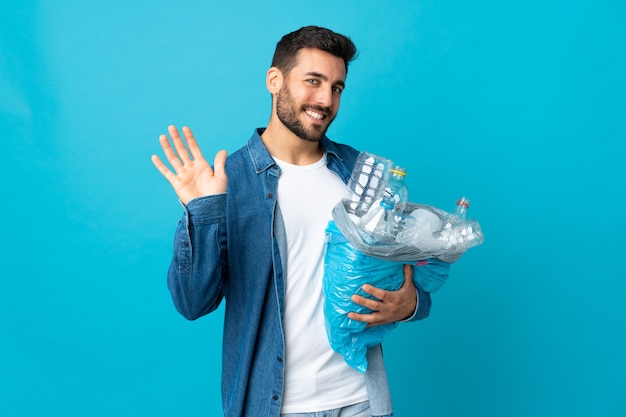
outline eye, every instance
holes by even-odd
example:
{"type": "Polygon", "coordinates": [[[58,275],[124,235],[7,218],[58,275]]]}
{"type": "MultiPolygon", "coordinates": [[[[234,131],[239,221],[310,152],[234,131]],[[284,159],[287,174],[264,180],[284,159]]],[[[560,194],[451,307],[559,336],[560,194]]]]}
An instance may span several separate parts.
{"type": "Polygon", "coordinates": [[[336,86],[332,87],[332,89],[333,93],[340,94],[343,92],[343,88],[338,86],[336,86]]]}
{"type": "Polygon", "coordinates": [[[315,79],[311,78],[313,79],[306,79],[305,82],[312,85],[317,85],[319,84],[319,80],[315,79]]]}

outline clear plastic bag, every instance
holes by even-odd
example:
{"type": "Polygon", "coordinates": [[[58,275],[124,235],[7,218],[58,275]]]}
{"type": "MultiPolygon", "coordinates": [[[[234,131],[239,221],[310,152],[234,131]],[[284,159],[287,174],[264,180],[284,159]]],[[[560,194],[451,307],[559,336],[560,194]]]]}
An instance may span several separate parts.
{"type": "MultiPolygon", "coordinates": [[[[433,258],[449,263],[453,263],[464,253],[465,249],[456,250],[440,245],[433,244],[425,248],[411,245],[393,240],[380,240],[358,227],[348,213],[347,208],[349,201],[344,199],[334,207],[332,214],[336,226],[346,239],[357,249],[368,255],[385,260],[408,263],[413,263],[417,261],[433,258]]],[[[427,209],[442,219],[449,213],[435,207],[422,204],[408,202],[403,210],[407,214],[419,208],[427,209]]],[[[432,241],[436,240],[433,236],[432,241]]]]}

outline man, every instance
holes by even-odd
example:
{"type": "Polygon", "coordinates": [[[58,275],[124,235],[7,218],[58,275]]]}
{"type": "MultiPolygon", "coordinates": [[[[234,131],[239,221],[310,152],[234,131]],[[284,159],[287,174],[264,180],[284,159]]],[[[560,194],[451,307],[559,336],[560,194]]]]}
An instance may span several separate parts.
{"type": "MultiPolygon", "coordinates": [[[[356,48],[349,38],[320,27],[304,27],[283,37],[277,45],[271,67],[267,72],[266,85],[272,96],[272,112],[266,129],[257,129],[246,145],[227,158],[225,151],[217,152],[212,169],[203,157],[189,128],[183,127],[184,141],[174,126],[168,128],[174,148],[166,136],[161,134],[160,143],[173,171],[167,168],[158,156],[153,156],[153,163],[171,184],[185,207],[185,213],[176,231],[174,253],[168,276],[168,283],[175,305],[182,315],[192,320],[211,312],[225,299],[222,386],[225,416],[274,416],[321,412],[339,416],[391,416],[392,410],[380,345],[368,350],[368,370],[364,375],[350,368],[339,354],[332,351],[325,334],[322,300],[324,233],[334,205],[345,195],[347,182],[358,155],[354,148],[330,141],[325,134],[336,115],[345,85],[348,65],[356,54],[356,48]]],[[[370,314],[349,313],[351,318],[373,325],[425,318],[430,310],[430,295],[413,283],[413,274],[442,274],[426,267],[405,267],[405,282],[398,291],[386,291],[367,285],[362,289],[376,299],[353,296],[355,302],[372,310],[370,314]]]]}

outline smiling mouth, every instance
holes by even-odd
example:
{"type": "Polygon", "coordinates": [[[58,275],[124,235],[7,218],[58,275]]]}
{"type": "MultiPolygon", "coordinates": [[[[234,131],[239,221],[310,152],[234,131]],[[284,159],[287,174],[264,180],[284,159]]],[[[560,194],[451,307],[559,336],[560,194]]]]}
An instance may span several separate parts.
{"type": "Polygon", "coordinates": [[[305,113],[310,117],[316,120],[320,121],[324,120],[327,116],[326,112],[321,111],[317,111],[313,109],[309,108],[305,109],[305,113]]]}
{"type": "Polygon", "coordinates": [[[326,117],[324,114],[311,110],[306,110],[305,113],[309,116],[317,120],[322,120],[326,117]]]}

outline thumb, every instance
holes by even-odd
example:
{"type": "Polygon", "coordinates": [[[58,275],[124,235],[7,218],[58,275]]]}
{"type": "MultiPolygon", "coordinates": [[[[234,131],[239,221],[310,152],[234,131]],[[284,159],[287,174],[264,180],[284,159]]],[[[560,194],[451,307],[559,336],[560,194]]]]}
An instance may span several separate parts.
{"type": "Polygon", "coordinates": [[[413,273],[414,273],[412,265],[408,264],[405,264],[403,268],[404,270],[404,274],[405,278],[404,282],[402,286],[412,285],[413,283],[413,273]]]}
{"type": "Polygon", "coordinates": [[[226,150],[220,150],[216,155],[214,159],[214,174],[216,177],[226,179],[225,167],[227,152],[226,150]]]}

